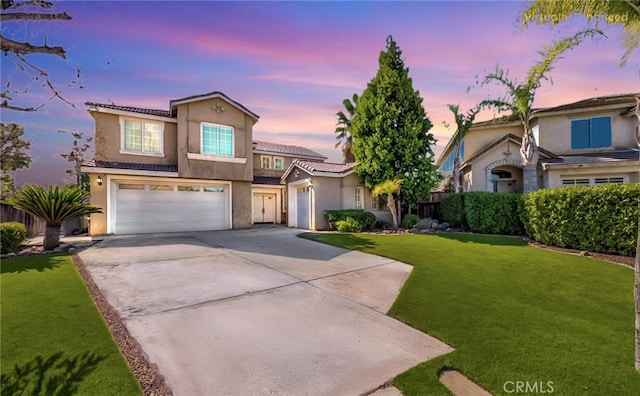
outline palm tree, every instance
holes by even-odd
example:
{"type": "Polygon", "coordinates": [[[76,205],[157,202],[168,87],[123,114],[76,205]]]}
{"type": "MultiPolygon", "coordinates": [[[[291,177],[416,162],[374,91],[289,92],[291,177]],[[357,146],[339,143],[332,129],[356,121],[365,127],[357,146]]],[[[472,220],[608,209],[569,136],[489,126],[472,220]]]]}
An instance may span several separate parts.
{"type": "Polygon", "coordinates": [[[101,213],[101,208],[83,202],[89,197],[89,193],[76,186],[71,185],[63,186],[50,186],[46,188],[36,185],[24,185],[21,190],[17,192],[15,196],[7,199],[2,202],[46,222],[46,230],[43,244],[45,250],[51,250],[59,246],[60,231],[62,222],[81,216],[93,213],[101,213]]]}
{"type": "Polygon", "coordinates": [[[387,180],[375,186],[372,192],[373,197],[378,197],[383,195],[387,195],[387,205],[391,213],[392,217],[393,227],[396,228],[398,227],[398,222],[396,206],[395,201],[393,196],[399,192],[403,180],[398,178],[394,180],[387,180]]]}
{"type": "Polygon", "coordinates": [[[623,29],[625,51],[621,58],[621,66],[625,65],[631,54],[640,44],[640,0],[552,0],[537,0],[530,3],[529,7],[518,17],[518,21],[521,25],[522,29],[526,29],[530,23],[555,25],[577,15],[586,17],[588,24],[595,22],[595,28],[601,23],[620,25],[623,29]]]}
{"type": "Polygon", "coordinates": [[[520,152],[523,165],[523,174],[524,192],[534,191],[538,188],[537,169],[539,151],[530,123],[532,116],[536,90],[540,87],[542,81],[549,79],[548,75],[554,64],[564,52],[576,46],[586,38],[604,34],[598,30],[588,29],[557,42],[553,45],[545,47],[544,51],[540,52],[542,59],[531,67],[524,82],[519,82],[509,77],[507,71],[497,66],[495,71],[487,75],[481,80],[477,81],[477,85],[482,87],[494,83],[501,85],[507,90],[503,98],[497,99],[487,99],[480,104],[484,107],[493,107],[500,111],[510,110],[512,114],[520,120],[524,130],[520,152]]]}
{"type": "Polygon", "coordinates": [[[338,116],[338,120],[335,132],[337,134],[336,138],[338,141],[335,146],[336,149],[342,144],[343,159],[345,163],[350,163],[355,161],[352,151],[351,121],[355,115],[357,104],[359,99],[358,95],[354,93],[352,99],[344,99],[343,104],[349,115],[348,118],[342,110],[335,114],[338,116]]]}
{"type": "MultiPolygon", "coordinates": [[[[604,21],[608,24],[618,25],[623,28],[625,38],[623,44],[625,51],[621,58],[620,66],[624,66],[630,55],[640,45],[640,0],[625,0],[621,1],[609,0],[594,1],[588,0],[536,0],[518,17],[523,29],[528,27],[529,22],[554,25],[565,21],[575,15],[586,17],[588,23],[595,22],[597,28],[599,22],[604,21]]],[[[638,230],[638,239],[635,262],[635,279],[634,294],[636,315],[635,320],[635,369],[640,373],[640,220],[638,230]]],[[[640,97],[636,97],[635,114],[640,124],[640,97]]],[[[637,142],[640,149],[640,125],[636,128],[637,142]]]]}
{"type": "Polygon", "coordinates": [[[449,104],[448,106],[454,115],[456,126],[456,131],[453,137],[455,154],[453,169],[453,176],[454,192],[462,192],[461,173],[460,164],[461,166],[461,160],[460,156],[461,146],[464,138],[473,124],[475,117],[480,110],[480,106],[476,106],[475,108],[470,110],[465,114],[460,113],[458,105],[453,105],[449,104]]]}

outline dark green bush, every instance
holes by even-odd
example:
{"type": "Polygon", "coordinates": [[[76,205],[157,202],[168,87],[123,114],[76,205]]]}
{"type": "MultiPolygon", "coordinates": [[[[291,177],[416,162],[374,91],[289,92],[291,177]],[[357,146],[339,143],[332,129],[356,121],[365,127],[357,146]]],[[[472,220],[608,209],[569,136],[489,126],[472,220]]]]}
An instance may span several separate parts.
{"type": "Polygon", "coordinates": [[[402,227],[405,228],[412,228],[420,219],[418,215],[416,214],[406,214],[402,219],[402,227]]]}
{"type": "Polygon", "coordinates": [[[465,194],[464,203],[467,226],[473,231],[482,233],[497,234],[518,235],[524,233],[524,227],[520,219],[518,211],[518,203],[520,199],[520,194],[506,193],[480,192],[470,192],[465,194]]]}
{"type": "Polygon", "coordinates": [[[346,210],[325,210],[323,214],[331,229],[333,229],[337,226],[337,222],[343,220],[350,218],[360,223],[361,230],[372,230],[378,220],[373,213],[358,209],[348,209],[346,210]]]}
{"type": "Polygon", "coordinates": [[[4,222],[0,224],[0,251],[2,254],[11,253],[17,251],[20,245],[25,239],[27,235],[27,232],[24,224],[17,222],[4,222]]]}
{"type": "Polygon", "coordinates": [[[604,253],[613,253],[630,256],[635,254],[638,226],[640,194],[640,183],[623,185],[609,185],[598,187],[573,187],[539,190],[525,195],[523,204],[525,227],[529,236],[539,242],[550,245],[604,253]]]}
{"type": "Polygon", "coordinates": [[[440,204],[440,208],[443,220],[448,223],[453,227],[462,227],[466,228],[467,226],[464,203],[465,195],[466,193],[452,193],[443,197],[443,198],[440,204]]]}
{"type": "Polygon", "coordinates": [[[340,232],[360,232],[363,230],[361,222],[351,217],[347,217],[346,219],[336,221],[335,225],[337,230],[340,232]]]}

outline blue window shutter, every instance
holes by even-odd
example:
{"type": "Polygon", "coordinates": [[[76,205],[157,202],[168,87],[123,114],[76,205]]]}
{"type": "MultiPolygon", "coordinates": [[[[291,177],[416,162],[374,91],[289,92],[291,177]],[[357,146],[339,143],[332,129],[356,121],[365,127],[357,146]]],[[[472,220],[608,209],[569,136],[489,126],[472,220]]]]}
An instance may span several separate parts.
{"type": "Polygon", "coordinates": [[[571,148],[576,149],[589,148],[589,137],[590,119],[582,119],[580,120],[571,120],[571,148]]]}
{"type": "Polygon", "coordinates": [[[611,117],[606,116],[604,117],[595,117],[591,119],[590,138],[590,148],[610,147],[612,143],[611,117]]]}
{"type": "Polygon", "coordinates": [[[462,140],[460,146],[460,161],[461,163],[464,162],[464,140],[462,140]]]}

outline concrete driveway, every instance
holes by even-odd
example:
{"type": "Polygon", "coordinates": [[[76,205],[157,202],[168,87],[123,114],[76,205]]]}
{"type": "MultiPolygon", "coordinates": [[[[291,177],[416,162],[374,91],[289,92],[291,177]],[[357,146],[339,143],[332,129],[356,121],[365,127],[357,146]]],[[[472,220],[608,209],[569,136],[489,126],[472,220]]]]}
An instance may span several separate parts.
{"type": "Polygon", "coordinates": [[[453,350],[445,344],[385,315],[410,271],[410,266],[385,258],[328,246],[296,237],[298,231],[279,227],[260,227],[250,230],[110,237],[79,254],[95,281],[150,359],[159,369],[176,395],[357,395],[371,391],[407,368],[453,350]]]}

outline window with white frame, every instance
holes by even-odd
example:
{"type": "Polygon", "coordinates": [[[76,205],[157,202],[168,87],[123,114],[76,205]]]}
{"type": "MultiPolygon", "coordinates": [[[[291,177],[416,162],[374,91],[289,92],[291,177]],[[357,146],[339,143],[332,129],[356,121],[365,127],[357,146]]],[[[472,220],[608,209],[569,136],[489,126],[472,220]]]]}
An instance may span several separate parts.
{"type": "Polygon", "coordinates": [[[157,154],[162,154],[162,140],[163,126],[161,123],[138,120],[133,120],[125,119],[123,123],[122,148],[123,152],[157,154]]]}
{"type": "Polygon", "coordinates": [[[201,123],[201,154],[208,154],[233,157],[234,155],[234,127],[207,123],[201,123]]]}
{"type": "Polygon", "coordinates": [[[271,169],[272,163],[272,157],[270,156],[262,155],[261,158],[261,169],[271,169]]]}
{"type": "Polygon", "coordinates": [[[372,193],[371,200],[371,206],[373,210],[379,210],[379,199],[376,195],[375,197],[372,193]]]}
{"type": "Polygon", "coordinates": [[[354,201],[355,199],[354,205],[355,209],[362,209],[362,189],[358,187],[355,188],[355,192],[354,201]]]}
{"type": "Polygon", "coordinates": [[[274,169],[279,170],[284,170],[284,158],[282,157],[273,157],[273,165],[274,169]]]}
{"type": "Polygon", "coordinates": [[[585,178],[565,179],[561,179],[562,186],[573,186],[577,185],[586,186],[596,186],[610,184],[624,184],[627,182],[627,178],[624,176],[610,176],[606,177],[585,178]]]}

